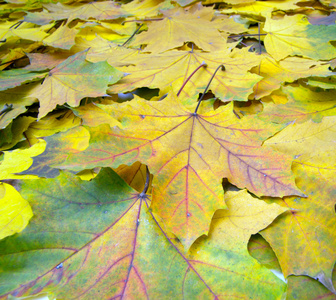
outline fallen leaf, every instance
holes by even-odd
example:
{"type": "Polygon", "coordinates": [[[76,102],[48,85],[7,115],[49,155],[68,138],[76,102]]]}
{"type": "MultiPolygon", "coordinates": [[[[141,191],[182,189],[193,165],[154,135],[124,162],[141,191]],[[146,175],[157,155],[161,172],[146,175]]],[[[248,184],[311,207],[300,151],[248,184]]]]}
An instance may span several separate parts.
{"type": "Polygon", "coordinates": [[[53,166],[78,170],[102,166],[117,167],[121,164],[130,164],[138,160],[147,164],[155,176],[152,209],[158,213],[188,249],[197,237],[208,232],[209,222],[216,209],[225,208],[220,178],[225,177],[232,183],[241,188],[246,187],[257,195],[281,196],[295,194],[303,195],[295,186],[290,170],[291,158],[260,146],[262,141],[281,128],[274,125],[274,129],[252,116],[238,120],[232,112],[232,104],[213,111],[212,106],[203,102],[204,111],[199,114],[194,114],[179,103],[178,99],[170,94],[166,99],[156,102],[150,102],[139,99],[128,103],[105,106],[105,110],[125,125],[124,130],[102,126],[90,130],[91,137],[90,145],[86,151],[71,156],[62,164],[53,166]]]}
{"type": "Polygon", "coordinates": [[[267,52],[277,61],[287,57],[296,55],[319,60],[328,60],[336,57],[336,48],[328,41],[332,40],[336,40],[336,25],[324,26],[326,25],[314,25],[310,24],[305,15],[298,14],[291,16],[286,16],[286,14],[282,20],[274,20],[269,17],[267,18],[263,31],[269,32],[264,41],[267,52]]]}
{"type": "Polygon", "coordinates": [[[49,46],[54,46],[52,47],[70,50],[71,48],[75,43],[75,38],[78,32],[79,31],[75,28],[70,28],[66,25],[64,25],[59,27],[56,31],[43,40],[43,43],[49,46]]]}
{"type": "Polygon", "coordinates": [[[60,105],[67,103],[71,106],[78,106],[80,100],[85,97],[96,97],[105,95],[105,90],[107,89],[108,85],[117,81],[123,76],[123,73],[117,70],[105,62],[99,62],[95,64],[85,61],[86,51],[75,54],[70,57],[49,72],[42,85],[35,88],[30,94],[31,97],[37,97],[40,101],[40,105],[39,118],[44,117],[47,113],[55,108],[57,104],[60,105]]]}
{"type": "Polygon", "coordinates": [[[26,149],[18,149],[10,151],[3,151],[4,157],[2,161],[0,161],[0,180],[9,179],[35,178],[35,176],[28,176],[16,175],[23,171],[28,169],[33,163],[32,157],[34,157],[40,154],[45,150],[46,144],[43,140],[39,140],[38,142],[31,147],[26,149]]]}
{"type": "Polygon", "coordinates": [[[336,104],[335,98],[336,94],[335,90],[317,91],[301,86],[294,87],[288,86],[281,89],[286,94],[289,99],[287,103],[278,105],[270,104],[265,105],[265,108],[260,117],[270,120],[271,122],[282,123],[294,122],[301,123],[310,120],[316,122],[320,122],[324,116],[335,116],[336,104]]]}
{"type": "Polygon", "coordinates": [[[233,100],[240,101],[246,101],[248,96],[252,91],[253,86],[262,78],[257,75],[246,72],[258,63],[260,57],[244,49],[231,52],[229,50],[207,53],[192,51],[170,51],[164,54],[152,55],[138,55],[135,59],[128,61],[136,66],[121,67],[117,69],[130,74],[108,89],[108,93],[117,93],[131,91],[139,87],[159,88],[164,93],[170,91],[172,85],[176,94],[190,75],[198,68],[200,68],[189,80],[182,90],[181,94],[185,99],[197,96],[203,92],[214,72],[223,63],[225,67],[225,71],[219,70],[212,82],[210,88],[212,92],[224,102],[233,100]],[[199,66],[206,64],[206,67],[199,66]]]}
{"type": "MultiPolygon", "coordinates": [[[[293,170],[297,178],[297,184],[309,198],[304,199],[289,197],[277,202],[291,209],[290,213],[283,215],[269,227],[261,232],[264,238],[270,243],[278,258],[285,277],[292,274],[296,275],[305,274],[317,279],[332,291],[331,275],[336,258],[335,253],[336,230],[335,203],[335,187],[334,180],[336,169],[333,141],[334,132],[333,127],[328,128],[328,123],[332,117],[327,117],[319,124],[305,123],[298,125],[298,129],[310,126],[312,132],[306,131],[299,143],[289,141],[281,146],[271,145],[278,149],[286,149],[286,153],[297,154],[293,166],[293,170]],[[329,130],[329,143],[319,143],[320,147],[313,147],[309,153],[310,139],[318,139],[328,135],[329,130]]],[[[267,142],[272,143],[273,138],[267,142]]]]}
{"type": "Polygon", "coordinates": [[[40,72],[42,73],[33,72],[23,69],[16,69],[12,70],[2,71],[0,73],[0,91],[2,91],[19,86],[25,83],[39,80],[45,77],[46,73],[40,72]]]}
{"type": "Polygon", "coordinates": [[[131,42],[131,45],[136,46],[146,44],[147,46],[145,50],[154,53],[161,53],[167,50],[182,46],[186,42],[193,42],[202,49],[206,51],[218,51],[227,47],[226,42],[226,36],[220,34],[217,28],[209,21],[186,12],[181,8],[176,8],[163,11],[163,20],[154,21],[148,24],[148,31],[140,34],[136,36],[135,40],[131,42]]]}
{"type": "Polygon", "coordinates": [[[308,300],[318,299],[322,299],[331,300],[335,299],[335,294],[330,291],[325,287],[317,280],[315,280],[307,276],[289,276],[287,280],[288,280],[287,298],[286,299],[290,300],[294,300],[303,297],[308,300]]]}
{"type": "Polygon", "coordinates": [[[282,86],[284,82],[290,83],[300,78],[305,78],[313,76],[331,76],[333,72],[330,72],[328,64],[324,62],[318,62],[314,60],[298,57],[288,57],[278,62],[268,55],[263,55],[263,59],[258,67],[254,67],[251,71],[263,77],[254,87],[254,96],[258,99],[268,95],[282,86]]]}
{"type": "Polygon", "coordinates": [[[89,143],[90,135],[88,131],[82,126],[78,126],[71,129],[65,132],[61,132],[45,138],[44,139],[47,143],[46,147],[44,152],[39,155],[34,159],[34,163],[25,171],[20,174],[29,174],[36,175],[42,177],[51,178],[55,177],[59,175],[59,170],[51,167],[55,164],[59,164],[63,162],[67,157],[71,153],[76,153],[84,150],[88,147],[89,143]]]}
{"type": "Polygon", "coordinates": [[[6,237],[22,231],[28,224],[29,221],[33,215],[32,209],[27,201],[21,197],[20,193],[16,191],[14,187],[9,184],[4,183],[0,183],[0,189],[5,189],[5,196],[0,199],[0,240],[6,237]]]}
{"type": "Polygon", "coordinates": [[[103,170],[91,181],[85,182],[68,173],[63,172],[58,178],[27,182],[22,185],[22,192],[32,203],[36,216],[26,230],[21,234],[0,242],[1,255],[1,263],[5,271],[15,261],[16,270],[1,272],[0,277],[4,283],[0,288],[1,295],[14,294],[18,296],[31,295],[37,292],[50,291],[58,298],[102,299],[107,297],[134,298],[192,298],[199,296],[207,298],[225,298],[229,295],[237,297],[245,295],[251,298],[266,299],[280,299],[286,285],[248,255],[246,245],[250,235],[266,226],[279,214],[286,210],[274,204],[269,205],[248,195],[244,190],[230,198],[231,213],[218,214],[212,229],[212,237],[200,240],[189,255],[183,254],[179,249],[180,245],[166,232],[163,225],[148,208],[150,199],[134,191],[109,168],[103,170]],[[238,248],[224,236],[233,229],[239,236],[238,248]],[[252,209],[245,208],[247,203],[251,205],[252,209]],[[244,282],[242,287],[235,283],[244,282]],[[256,213],[262,220],[255,218],[256,213]],[[258,285],[263,287],[261,292],[258,285]],[[13,280],[6,280],[10,276],[13,280]]]}

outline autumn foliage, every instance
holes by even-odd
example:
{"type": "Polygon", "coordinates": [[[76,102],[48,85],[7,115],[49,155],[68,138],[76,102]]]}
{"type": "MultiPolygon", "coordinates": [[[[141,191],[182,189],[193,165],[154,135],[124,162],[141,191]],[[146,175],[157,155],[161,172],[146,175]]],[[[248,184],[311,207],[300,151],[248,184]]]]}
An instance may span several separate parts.
{"type": "Polygon", "coordinates": [[[0,213],[0,299],[327,299],[336,299],[336,218],[335,214],[336,142],[336,4],[334,0],[307,1],[299,0],[269,1],[240,0],[212,1],[171,0],[97,1],[8,0],[0,4],[0,213]]]}

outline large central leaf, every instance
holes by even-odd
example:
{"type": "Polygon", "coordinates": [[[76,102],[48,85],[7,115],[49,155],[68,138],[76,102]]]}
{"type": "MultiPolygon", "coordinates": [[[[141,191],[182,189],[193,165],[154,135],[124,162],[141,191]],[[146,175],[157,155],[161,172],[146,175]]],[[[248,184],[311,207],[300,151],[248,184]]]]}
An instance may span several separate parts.
{"type": "Polygon", "coordinates": [[[91,136],[90,145],[87,150],[70,156],[62,167],[77,170],[99,166],[109,166],[116,167],[122,164],[130,164],[138,160],[148,165],[155,176],[152,208],[159,214],[187,248],[202,234],[207,234],[211,218],[216,210],[225,207],[221,181],[224,176],[232,183],[241,188],[247,188],[255,194],[281,197],[285,195],[303,195],[295,186],[291,172],[291,158],[261,145],[265,139],[282,127],[278,125],[269,125],[255,117],[249,117],[239,120],[232,112],[232,104],[214,111],[210,103],[202,103],[203,110],[201,114],[191,112],[180,104],[176,96],[170,96],[163,101],[153,102],[138,99],[128,103],[105,106],[112,116],[120,120],[126,128],[122,130],[105,126],[90,129],[91,136]]]}

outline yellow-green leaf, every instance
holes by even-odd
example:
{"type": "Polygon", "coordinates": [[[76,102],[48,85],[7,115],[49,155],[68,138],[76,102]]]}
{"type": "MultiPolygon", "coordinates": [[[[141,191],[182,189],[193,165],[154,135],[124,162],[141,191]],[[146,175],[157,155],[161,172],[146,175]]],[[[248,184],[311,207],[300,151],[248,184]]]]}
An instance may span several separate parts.
{"type": "Polygon", "coordinates": [[[105,95],[105,92],[109,84],[116,82],[123,76],[123,73],[117,70],[105,62],[91,63],[86,61],[85,58],[87,51],[84,51],[76,54],[70,57],[52,70],[41,85],[35,88],[30,95],[39,99],[40,105],[39,118],[44,117],[47,113],[55,108],[57,104],[60,105],[67,103],[71,106],[77,106],[82,98],[87,97],[96,97],[105,95]]]}
{"type": "Polygon", "coordinates": [[[268,16],[263,30],[269,33],[265,38],[265,46],[268,53],[277,61],[287,57],[296,55],[319,60],[328,60],[336,57],[336,48],[329,42],[336,39],[336,25],[331,25],[327,26],[323,25],[311,25],[305,15],[298,14],[293,16],[284,16],[284,18],[279,20],[275,20],[268,16]]]}

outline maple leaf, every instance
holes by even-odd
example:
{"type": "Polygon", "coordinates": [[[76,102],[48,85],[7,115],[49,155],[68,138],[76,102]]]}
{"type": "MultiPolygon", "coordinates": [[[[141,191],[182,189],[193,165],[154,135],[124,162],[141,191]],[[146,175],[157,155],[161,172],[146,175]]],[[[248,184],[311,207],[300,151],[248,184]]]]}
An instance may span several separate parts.
{"type": "Polygon", "coordinates": [[[128,65],[130,60],[132,60],[132,56],[137,54],[140,50],[121,47],[120,45],[97,36],[93,40],[89,41],[83,39],[79,37],[78,39],[80,42],[77,46],[81,52],[89,48],[86,58],[89,61],[94,63],[105,60],[111,65],[116,67],[126,65],[128,65]]]}
{"type": "Polygon", "coordinates": [[[278,62],[268,55],[264,55],[263,59],[258,67],[255,67],[251,70],[264,78],[254,86],[255,98],[260,98],[270,94],[281,87],[284,82],[293,82],[298,79],[313,76],[331,76],[333,73],[329,71],[329,66],[323,62],[318,62],[314,60],[297,57],[288,57],[278,62]]]}
{"type": "Polygon", "coordinates": [[[180,8],[175,8],[171,10],[166,10],[162,12],[164,17],[162,21],[155,21],[148,25],[148,31],[137,35],[135,40],[130,45],[138,46],[143,44],[147,44],[146,51],[158,53],[178,47],[182,46],[186,42],[193,42],[202,49],[206,51],[216,51],[226,48],[226,41],[225,36],[221,35],[215,26],[209,21],[196,15],[192,15],[180,8]]]}
{"type": "MultiPolygon", "coordinates": [[[[232,112],[232,106],[221,107],[214,112],[210,103],[203,114],[192,113],[181,105],[176,97],[171,96],[159,102],[150,102],[139,99],[131,104],[127,103],[103,107],[114,117],[120,120],[126,128],[122,130],[105,126],[97,127],[97,130],[90,129],[91,138],[89,148],[85,151],[69,157],[62,167],[77,170],[99,166],[109,166],[116,167],[121,164],[128,164],[138,160],[148,165],[155,176],[152,208],[161,215],[170,228],[188,249],[197,237],[208,232],[209,222],[215,210],[224,207],[223,196],[220,181],[224,177],[240,188],[246,187],[257,195],[281,196],[302,193],[296,189],[290,170],[291,158],[279,154],[261,146],[263,140],[272,135],[272,130],[263,122],[254,117],[238,120],[232,112]]],[[[280,127],[275,126],[277,132],[280,127]]]]}
{"type": "Polygon", "coordinates": [[[27,149],[18,149],[10,151],[3,151],[4,156],[0,164],[0,180],[8,179],[12,179],[29,178],[29,176],[15,175],[27,169],[32,165],[33,161],[32,157],[36,156],[42,153],[45,149],[45,143],[43,140],[39,140],[38,142],[31,147],[27,149]]]}
{"type": "Polygon", "coordinates": [[[0,4],[0,67],[2,71],[0,98],[0,179],[0,210],[6,208],[0,216],[0,224],[4,220],[8,236],[0,241],[0,299],[80,298],[209,299],[288,299],[335,298],[335,158],[335,66],[335,0],[322,0],[318,3],[293,0],[279,1],[227,0],[225,4],[212,0],[85,1],[11,0],[0,4]],[[30,201],[34,215],[30,220],[31,211],[18,222],[20,215],[12,204],[15,199],[24,205],[30,201]],[[76,176],[59,170],[64,168],[80,171],[76,176]],[[125,184],[111,169],[99,166],[112,167],[135,191],[125,184]],[[154,175],[150,175],[142,162],[146,163],[154,175]],[[203,92],[210,85],[209,93],[203,92]]]}
{"type": "Polygon", "coordinates": [[[34,215],[28,201],[22,198],[19,192],[15,191],[17,190],[9,184],[1,183],[0,186],[0,213],[0,239],[21,231],[27,226],[29,219],[34,215]]]}
{"type": "Polygon", "coordinates": [[[320,122],[324,116],[331,116],[335,115],[336,105],[335,90],[317,91],[301,86],[295,87],[288,86],[281,89],[288,96],[289,100],[286,104],[280,104],[276,105],[270,104],[266,105],[264,110],[260,117],[270,120],[277,123],[285,123],[294,121],[300,123],[304,122],[308,120],[312,120],[316,122],[320,122]]]}
{"type": "Polygon", "coordinates": [[[73,45],[75,40],[76,34],[77,36],[78,30],[75,28],[70,28],[66,25],[64,25],[59,27],[56,31],[44,39],[43,42],[44,44],[58,48],[69,50],[73,45]]]}
{"type": "MultiPolygon", "coordinates": [[[[106,167],[92,181],[86,182],[69,173],[63,173],[56,179],[25,182],[21,187],[23,195],[29,199],[33,206],[36,216],[24,233],[0,242],[2,266],[7,266],[15,260],[16,267],[26,272],[13,272],[17,275],[0,287],[0,293],[3,297],[10,293],[19,296],[34,294],[38,291],[53,291],[57,298],[68,298],[95,299],[108,297],[145,298],[155,298],[161,295],[174,298],[202,296],[206,298],[247,295],[252,298],[267,299],[279,299],[284,291],[284,283],[248,255],[246,245],[251,234],[265,227],[277,216],[287,210],[275,204],[269,205],[252,197],[245,191],[237,192],[230,196],[228,203],[233,212],[218,212],[211,232],[212,240],[205,238],[197,243],[189,255],[184,254],[179,250],[180,246],[166,231],[159,219],[148,209],[150,200],[147,196],[137,193],[110,169],[106,167]],[[240,239],[238,246],[227,233],[235,233],[240,239]],[[256,282],[261,282],[263,293],[256,287],[256,282]],[[234,283],[244,281],[243,289],[234,283]],[[254,209],[246,208],[247,203],[254,209]],[[263,216],[259,220],[255,215],[263,216]]],[[[8,272],[1,272],[1,281],[11,276],[8,272]]]]}
{"type": "Polygon", "coordinates": [[[326,286],[333,291],[331,276],[335,258],[334,248],[336,239],[335,232],[335,218],[334,209],[335,203],[333,195],[335,194],[334,178],[336,169],[336,164],[334,152],[335,142],[330,137],[334,136],[336,124],[335,116],[323,118],[321,123],[306,122],[301,124],[293,124],[267,142],[274,148],[296,156],[293,166],[294,171],[300,179],[297,184],[308,195],[308,199],[301,199],[292,197],[282,200],[284,206],[291,208],[291,213],[261,233],[271,244],[278,257],[285,276],[291,274],[307,274],[320,280],[326,286]],[[295,260],[292,253],[301,253],[300,260],[295,260]],[[323,256],[318,255],[323,250],[323,256]]]}
{"type": "Polygon", "coordinates": [[[26,171],[20,174],[32,174],[37,175],[43,177],[50,178],[55,177],[59,175],[59,170],[51,167],[55,164],[59,164],[65,160],[70,153],[76,153],[85,150],[89,144],[89,140],[90,136],[88,131],[83,127],[79,126],[69,130],[65,132],[58,133],[44,139],[47,143],[45,151],[35,159],[31,167],[26,171]]]}
{"type": "Polygon", "coordinates": [[[37,97],[40,101],[40,105],[39,118],[43,117],[50,111],[55,108],[58,103],[60,105],[66,103],[72,106],[77,106],[82,98],[89,96],[95,97],[105,95],[105,91],[108,83],[113,83],[119,80],[123,75],[123,73],[117,70],[105,62],[99,62],[95,64],[85,61],[86,51],[75,54],[70,57],[49,72],[42,85],[35,88],[30,94],[31,97],[37,97]]]}
{"type": "Polygon", "coordinates": [[[23,85],[15,89],[10,89],[0,92],[0,105],[2,113],[0,117],[0,127],[1,129],[5,128],[17,117],[23,113],[27,111],[27,107],[33,104],[37,99],[28,96],[30,90],[31,90],[32,86],[27,85],[23,85]]]}
{"type": "Polygon", "coordinates": [[[41,25],[47,24],[52,21],[57,20],[61,20],[68,19],[68,23],[77,18],[83,20],[92,19],[101,20],[116,19],[125,17],[129,15],[118,6],[114,3],[109,1],[110,2],[96,2],[86,3],[82,4],[78,3],[75,5],[70,5],[59,3],[56,4],[52,3],[47,3],[42,6],[46,9],[42,12],[29,12],[25,17],[25,21],[41,25]]]}
{"type": "MultiPolygon", "coordinates": [[[[275,1],[247,1],[251,3],[243,3],[245,4],[235,6],[230,9],[226,10],[227,13],[233,13],[250,16],[254,19],[259,20],[263,17],[264,18],[268,17],[270,13],[278,11],[292,11],[299,8],[297,0],[289,0],[285,2],[275,1]]],[[[231,2],[232,0],[228,0],[231,2]]],[[[237,0],[240,1],[242,0],[237,0]]]]}
{"type": "Polygon", "coordinates": [[[212,75],[219,65],[225,64],[225,71],[218,72],[211,85],[211,91],[224,101],[246,101],[248,96],[252,91],[253,85],[262,78],[257,75],[246,72],[258,63],[260,57],[243,49],[232,52],[228,50],[208,53],[192,51],[171,51],[163,54],[153,55],[139,55],[128,62],[136,65],[135,66],[119,67],[120,70],[130,74],[108,89],[108,93],[115,93],[131,91],[138,87],[147,86],[151,88],[159,88],[164,92],[168,92],[172,85],[176,94],[188,77],[197,69],[202,65],[207,64],[195,73],[184,87],[180,95],[186,98],[191,98],[203,92],[212,75]]]}
{"type": "Polygon", "coordinates": [[[41,72],[43,73],[32,72],[29,70],[21,69],[17,69],[19,70],[12,70],[4,71],[0,72],[0,91],[2,91],[19,86],[23,84],[28,82],[40,80],[41,78],[45,77],[45,73],[41,72]]]}
{"type": "Polygon", "coordinates": [[[265,47],[270,55],[277,60],[280,60],[290,55],[292,56],[297,55],[310,58],[328,60],[336,57],[336,48],[329,43],[330,40],[336,40],[336,25],[325,26],[323,25],[311,25],[307,19],[306,16],[298,14],[293,16],[284,16],[283,20],[279,21],[270,19],[268,17],[263,30],[269,33],[265,38],[265,47]]]}

